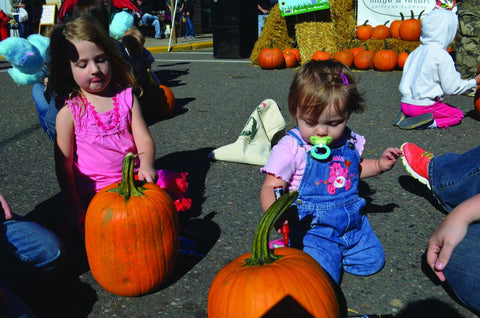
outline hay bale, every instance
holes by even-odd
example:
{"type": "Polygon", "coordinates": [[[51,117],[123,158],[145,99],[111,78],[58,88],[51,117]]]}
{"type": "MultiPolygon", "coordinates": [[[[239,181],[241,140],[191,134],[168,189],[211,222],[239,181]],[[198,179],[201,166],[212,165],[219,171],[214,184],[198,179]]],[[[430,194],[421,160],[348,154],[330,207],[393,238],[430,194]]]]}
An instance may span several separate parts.
{"type": "Polygon", "coordinates": [[[302,64],[308,62],[311,58],[314,52],[319,50],[329,52],[331,55],[338,50],[338,46],[339,40],[338,36],[335,32],[335,27],[333,23],[329,22],[304,22],[296,25],[295,30],[297,45],[300,52],[302,64]]]}
{"type": "MultiPolygon", "coordinates": [[[[398,39],[390,38],[386,39],[388,48],[394,50],[398,54],[407,50],[411,52],[417,48],[421,43],[418,41],[406,41],[398,39]]],[[[370,40],[360,41],[359,42],[358,46],[365,44],[367,44],[369,50],[376,51],[380,50],[385,48],[384,40],[368,39],[370,40]]]]}
{"type": "Polygon", "coordinates": [[[282,50],[293,47],[294,42],[293,38],[288,35],[287,26],[285,18],[281,16],[281,14],[278,3],[271,9],[271,10],[260,36],[257,40],[251,53],[250,57],[251,63],[256,65],[258,64],[257,60],[259,52],[266,47],[271,47],[273,42],[273,47],[279,48],[282,50]]]}

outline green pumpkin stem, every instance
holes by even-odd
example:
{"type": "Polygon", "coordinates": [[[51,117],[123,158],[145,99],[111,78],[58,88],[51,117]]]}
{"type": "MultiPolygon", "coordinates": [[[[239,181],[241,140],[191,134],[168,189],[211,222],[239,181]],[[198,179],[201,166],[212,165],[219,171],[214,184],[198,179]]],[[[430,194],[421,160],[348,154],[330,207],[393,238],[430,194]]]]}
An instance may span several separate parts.
{"type": "Polygon", "coordinates": [[[144,196],[143,192],[144,188],[136,184],[134,174],[135,159],[137,156],[132,153],[128,153],[123,160],[122,165],[122,179],[116,188],[108,190],[108,192],[112,192],[117,193],[121,196],[123,196],[126,203],[130,198],[132,196],[144,196]]]}
{"type": "Polygon", "coordinates": [[[286,194],[281,197],[270,206],[265,213],[256,228],[252,245],[252,254],[251,258],[245,260],[245,266],[253,266],[271,264],[283,256],[280,255],[275,255],[272,250],[269,249],[269,235],[274,225],[282,215],[296,199],[298,195],[297,190],[286,194]]]}

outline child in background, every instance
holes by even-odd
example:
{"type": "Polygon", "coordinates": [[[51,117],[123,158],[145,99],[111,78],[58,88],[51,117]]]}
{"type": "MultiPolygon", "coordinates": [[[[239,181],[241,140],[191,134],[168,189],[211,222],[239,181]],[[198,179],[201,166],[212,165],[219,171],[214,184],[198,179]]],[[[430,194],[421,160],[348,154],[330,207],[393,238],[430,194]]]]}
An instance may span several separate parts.
{"type": "Polygon", "coordinates": [[[93,195],[105,186],[121,180],[123,157],[130,152],[138,154],[137,171],[139,179],[149,182],[156,182],[158,177],[157,172],[153,167],[155,150],[153,140],[142,116],[137,98],[131,90],[136,85],[132,72],[121,56],[114,42],[105,31],[103,27],[90,18],[82,17],[55,28],[51,36],[51,61],[50,84],[58,96],[67,96],[65,104],[58,112],[56,123],[56,150],[55,154],[57,177],[67,205],[67,211],[73,214],[70,219],[78,229],[83,226],[86,209],[93,195]]]}
{"type": "Polygon", "coordinates": [[[449,213],[430,238],[427,253],[427,263],[442,282],[446,281],[462,303],[477,314],[480,314],[480,277],[479,273],[480,261],[480,256],[478,252],[480,248],[480,217],[480,147],[476,147],[462,154],[450,153],[435,155],[410,142],[402,145],[403,154],[402,159],[407,171],[415,178],[432,190],[432,193],[449,213]]]}
{"type": "Polygon", "coordinates": [[[359,92],[352,71],[341,63],[333,60],[326,61],[311,61],[302,66],[295,76],[290,88],[288,100],[289,114],[296,120],[298,127],[291,130],[273,148],[268,162],[260,171],[267,175],[260,194],[262,207],[265,211],[274,201],[274,187],[282,187],[288,191],[299,190],[299,195],[295,205],[298,212],[298,217],[290,215],[289,219],[291,245],[303,250],[315,258],[338,284],[340,280],[342,269],[356,275],[368,275],[376,273],[383,267],[385,260],[384,252],[381,244],[371,227],[363,209],[366,203],[359,195],[358,186],[359,179],[375,176],[391,169],[402,152],[397,148],[387,148],[378,160],[361,158],[366,138],[350,130],[346,125],[351,113],[364,111],[364,101],[359,92]],[[322,137],[331,137],[330,149],[331,153],[323,159],[313,158],[311,136],[322,137]]]}
{"type": "Polygon", "coordinates": [[[454,61],[446,49],[453,40],[457,32],[458,20],[455,6],[452,11],[439,6],[421,18],[422,28],[421,45],[410,54],[403,69],[403,73],[399,88],[401,95],[401,111],[394,120],[394,124],[400,128],[405,129],[446,128],[460,123],[464,116],[463,111],[443,102],[444,95],[457,95],[467,92],[480,84],[480,74],[473,79],[465,80],[461,79],[461,75],[456,71],[454,61]]]}

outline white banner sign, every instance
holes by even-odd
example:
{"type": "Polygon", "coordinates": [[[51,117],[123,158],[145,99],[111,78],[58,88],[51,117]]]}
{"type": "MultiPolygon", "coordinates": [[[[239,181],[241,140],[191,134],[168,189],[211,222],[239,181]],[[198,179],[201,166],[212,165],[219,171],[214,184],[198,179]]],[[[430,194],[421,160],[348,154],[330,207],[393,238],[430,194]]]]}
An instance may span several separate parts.
{"type": "Polygon", "coordinates": [[[434,8],[436,1],[434,0],[357,0],[358,7],[357,14],[357,25],[361,25],[367,20],[370,25],[374,26],[382,24],[388,21],[387,26],[389,26],[392,21],[401,19],[400,12],[404,15],[405,19],[411,18],[411,11],[413,11],[416,19],[423,10],[423,14],[425,14],[434,8]]]}

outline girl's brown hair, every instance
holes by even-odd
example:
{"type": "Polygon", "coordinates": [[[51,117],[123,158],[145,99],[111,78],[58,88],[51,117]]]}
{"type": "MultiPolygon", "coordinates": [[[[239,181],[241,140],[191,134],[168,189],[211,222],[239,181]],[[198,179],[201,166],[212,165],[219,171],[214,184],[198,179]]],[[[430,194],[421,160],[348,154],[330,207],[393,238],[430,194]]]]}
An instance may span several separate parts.
{"type": "Polygon", "coordinates": [[[343,64],[335,60],[319,61],[311,60],[302,66],[295,76],[290,87],[288,99],[288,107],[290,115],[293,119],[297,119],[297,114],[301,113],[306,115],[306,117],[318,118],[329,105],[333,105],[337,113],[341,114],[346,113],[350,114],[354,112],[358,113],[364,111],[365,107],[365,102],[358,90],[353,74],[349,68],[343,64]]]}
{"type": "Polygon", "coordinates": [[[71,68],[70,61],[76,61],[78,57],[75,47],[71,41],[78,40],[83,40],[95,43],[106,55],[111,65],[112,71],[112,76],[111,85],[122,88],[137,86],[136,82],[130,67],[123,58],[114,42],[103,27],[90,17],[80,17],[72,21],[68,22],[64,25],[59,25],[54,28],[51,35],[51,41],[49,50],[50,54],[50,67],[49,84],[59,97],[66,97],[70,98],[79,95],[80,89],[74,80],[71,68]]]}

